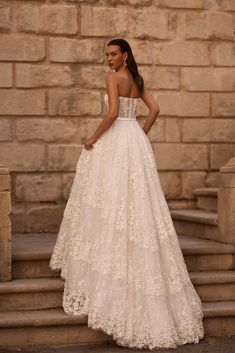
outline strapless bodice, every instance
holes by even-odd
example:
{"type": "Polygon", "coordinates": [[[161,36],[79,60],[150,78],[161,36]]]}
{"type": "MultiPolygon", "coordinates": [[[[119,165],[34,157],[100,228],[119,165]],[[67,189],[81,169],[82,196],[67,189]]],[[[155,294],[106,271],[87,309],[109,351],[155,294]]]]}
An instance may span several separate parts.
{"type": "MultiPolygon", "coordinates": [[[[139,98],[131,98],[127,97],[119,96],[119,114],[117,119],[122,120],[120,119],[127,120],[136,120],[137,107],[139,98]]],[[[108,96],[106,92],[104,98],[104,99],[107,106],[108,108],[108,96]]]]}

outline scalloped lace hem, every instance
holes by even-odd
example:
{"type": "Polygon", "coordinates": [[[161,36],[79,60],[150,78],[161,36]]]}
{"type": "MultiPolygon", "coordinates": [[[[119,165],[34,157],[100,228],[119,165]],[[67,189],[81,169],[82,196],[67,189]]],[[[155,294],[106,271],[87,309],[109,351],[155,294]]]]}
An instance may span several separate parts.
{"type": "MultiPolygon", "coordinates": [[[[111,335],[117,344],[123,347],[141,349],[155,350],[164,348],[168,349],[173,348],[189,343],[198,343],[204,336],[204,329],[202,321],[204,314],[202,310],[202,307],[196,304],[192,305],[192,317],[187,320],[186,313],[183,317],[180,324],[174,323],[174,326],[170,321],[164,328],[164,334],[160,327],[159,331],[158,329],[161,325],[157,323],[152,324],[143,319],[138,328],[130,329],[127,324],[128,320],[126,317],[117,317],[113,319],[107,319],[104,312],[99,312],[98,309],[91,309],[90,306],[89,299],[84,294],[66,295],[64,292],[63,301],[63,307],[66,314],[72,316],[87,316],[87,325],[92,329],[99,330],[108,335],[111,335]]],[[[178,293],[179,297],[182,294],[178,293]]]]}
{"type": "Polygon", "coordinates": [[[108,322],[100,318],[92,320],[92,315],[87,314],[76,314],[69,312],[64,312],[70,316],[87,316],[88,320],[87,326],[92,329],[100,331],[112,337],[116,344],[122,347],[140,349],[138,350],[146,349],[152,351],[160,349],[168,349],[172,348],[176,349],[180,346],[187,344],[197,344],[200,340],[204,338],[204,331],[203,327],[204,326],[200,325],[201,316],[198,320],[198,331],[195,333],[190,335],[186,334],[185,336],[175,337],[173,341],[171,336],[165,337],[161,337],[156,338],[156,336],[149,336],[139,338],[138,336],[134,336],[130,339],[123,336],[123,337],[118,336],[116,328],[108,322]]]}

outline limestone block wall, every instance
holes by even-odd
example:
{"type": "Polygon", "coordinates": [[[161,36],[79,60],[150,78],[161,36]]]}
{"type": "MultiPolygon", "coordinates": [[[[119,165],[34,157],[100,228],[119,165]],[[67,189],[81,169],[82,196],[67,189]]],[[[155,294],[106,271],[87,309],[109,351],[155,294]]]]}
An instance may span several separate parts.
{"type": "MultiPolygon", "coordinates": [[[[160,115],[148,135],[153,147],[164,191],[171,207],[194,207],[193,188],[218,185],[218,171],[235,153],[235,4],[234,0],[71,0],[0,1],[0,163],[10,169],[12,180],[13,208],[13,228],[15,232],[56,231],[60,222],[84,139],[90,135],[105,114],[104,98],[105,86],[104,75],[109,70],[105,61],[105,48],[109,39],[121,37],[129,41],[146,84],[155,97],[160,107],[160,115]]],[[[141,124],[148,111],[140,104],[138,115],[141,124]]]]}
{"type": "Polygon", "coordinates": [[[12,248],[11,225],[11,221],[9,216],[11,211],[11,205],[10,182],[10,177],[8,169],[0,166],[0,281],[10,281],[12,276],[12,248]]]}

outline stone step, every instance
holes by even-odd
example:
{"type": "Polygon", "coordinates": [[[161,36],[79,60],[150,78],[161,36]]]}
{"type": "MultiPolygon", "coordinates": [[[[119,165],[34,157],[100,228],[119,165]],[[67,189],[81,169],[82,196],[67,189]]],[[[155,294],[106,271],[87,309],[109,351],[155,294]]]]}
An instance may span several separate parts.
{"type": "MultiPolygon", "coordinates": [[[[99,330],[91,329],[88,325],[87,316],[79,317],[65,315],[63,309],[45,309],[43,310],[22,311],[2,312],[0,318],[0,348],[14,347],[19,348],[39,345],[44,346],[74,344],[97,344],[112,341],[112,336],[106,334],[99,330]]],[[[235,334],[235,301],[203,303],[204,319],[203,318],[206,336],[223,336],[235,334]]]]}
{"type": "Polygon", "coordinates": [[[37,345],[42,346],[50,345],[79,344],[104,343],[112,340],[111,336],[107,335],[104,333],[87,327],[87,316],[79,317],[66,315],[61,307],[60,309],[47,309],[41,310],[19,311],[1,312],[0,319],[0,348],[13,347],[24,347],[37,345]]]}
{"type": "Polygon", "coordinates": [[[59,277],[59,271],[52,271],[49,267],[49,261],[56,239],[56,233],[43,233],[41,234],[14,234],[12,241],[12,271],[13,279],[28,278],[55,277],[59,277]]]}
{"type": "Polygon", "coordinates": [[[221,241],[219,233],[218,224],[218,216],[216,212],[209,211],[196,209],[180,209],[178,210],[170,210],[171,214],[177,234],[184,235],[188,235],[196,237],[214,240],[221,241]]]}
{"type": "MultiPolygon", "coordinates": [[[[42,309],[57,308],[62,307],[62,302],[64,286],[64,282],[61,278],[50,278],[15,279],[9,282],[4,282],[0,283],[0,312],[3,311],[35,310],[42,309]]],[[[205,271],[189,272],[190,277],[202,301],[218,301],[235,300],[235,271],[205,271]]]]}
{"type": "Polygon", "coordinates": [[[229,301],[235,301],[235,270],[229,271],[201,271],[189,272],[191,280],[196,290],[200,297],[203,302],[229,301]]]}
{"type": "MultiPolygon", "coordinates": [[[[57,277],[60,275],[60,271],[52,271],[49,267],[49,261],[56,238],[56,234],[44,234],[42,235],[36,234],[13,235],[13,279],[52,277],[57,277]]],[[[233,245],[225,244],[210,240],[197,238],[183,235],[185,236],[179,236],[180,244],[188,270],[189,271],[224,270],[229,270],[233,269],[233,259],[234,247],[233,245]]]]}
{"type": "Polygon", "coordinates": [[[204,319],[204,325],[206,336],[211,337],[222,336],[231,336],[235,335],[235,301],[223,301],[221,302],[207,302],[203,303],[204,319]]]}
{"type": "Polygon", "coordinates": [[[9,282],[0,282],[0,311],[9,311],[28,310],[45,309],[62,307],[62,299],[64,287],[64,281],[60,278],[50,277],[52,278],[41,278],[19,279],[15,279],[9,282]]]}
{"type": "Polygon", "coordinates": [[[200,209],[210,211],[217,211],[218,207],[218,188],[211,188],[207,187],[209,188],[198,188],[193,191],[195,192],[193,192],[196,197],[197,201],[197,207],[200,209]]]}

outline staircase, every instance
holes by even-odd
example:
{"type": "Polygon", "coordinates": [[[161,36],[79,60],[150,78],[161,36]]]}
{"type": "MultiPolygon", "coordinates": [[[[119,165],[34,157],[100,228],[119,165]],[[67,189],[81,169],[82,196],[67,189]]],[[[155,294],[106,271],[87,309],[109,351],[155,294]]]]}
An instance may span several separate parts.
{"type": "Polygon", "coordinates": [[[59,272],[53,271],[48,267],[49,261],[56,238],[56,234],[17,234],[13,236],[13,243],[12,250],[13,254],[12,273],[13,280],[9,282],[0,283],[0,348],[11,347],[13,342],[15,347],[21,347],[36,345],[60,345],[102,343],[110,341],[111,337],[99,331],[94,330],[87,327],[87,317],[73,317],[66,315],[62,309],[62,301],[64,282],[59,276],[59,272]]]}
{"type": "MultiPolygon", "coordinates": [[[[100,331],[89,328],[87,324],[87,316],[78,318],[66,315],[62,308],[64,281],[59,277],[59,272],[51,271],[48,265],[56,238],[56,234],[14,234],[12,250],[13,255],[12,270],[12,281],[0,283],[0,347],[22,347],[34,345],[49,345],[98,344],[112,341],[112,337],[100,331]]],[[[191,279],[203,303],[205,332],[207,336],[214,336],[235,335],[235,274],[233,262],[233,256],[235,252],[234,246],[219,242],[216,207],[217,189],[197,189],[195,192],[198,208],[194,210],[172,210],[171,212],[179,237],[180,244],[191,279]]]]}
{"type": "Polygon", "coordinates": [[[183,251],[191,279],[203,303],[203,307],[205,314],[204,323],[207,335],[212,336],[235,335],[235,281],[234,258],[235,250],[234,245],[224,243],[218,228],[218,188],[199,188],[194,190],[194,194],[197,202],[197,208],[193,209],[171,210],[171,214],[174,224],[176,230],[182,243],[191,239],[192,245],[194,252],[191,256],[191,263],[188,262],[186,248],[183,251]],[[196,248],[199,251],[195,257],[196,248]]]}
{"type": "Polygon", "coordinates": [[[171,213],[174,223],[177,234],[186,235],[191,235],[195,237],[220,241],[220,236],[218,228],[217,200],[218,189],[214,188],[202,188],[193,190],[196,197],[197,203],[197,209],[192,209],[172,210],[171,213]]]}

